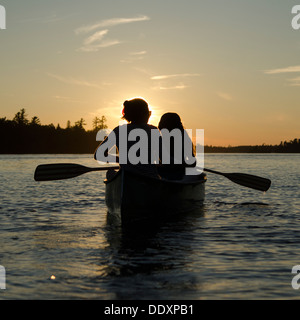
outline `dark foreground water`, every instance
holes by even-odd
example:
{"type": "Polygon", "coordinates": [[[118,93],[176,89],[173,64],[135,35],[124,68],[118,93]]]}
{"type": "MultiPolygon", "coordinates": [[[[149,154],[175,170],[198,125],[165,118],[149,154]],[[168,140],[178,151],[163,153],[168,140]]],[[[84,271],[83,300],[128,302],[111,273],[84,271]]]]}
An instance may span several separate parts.
{"type": "Polygon", "coordinates": [[[43,163],[70,162],[91,166],[97,166],[91,155],[20,155],[0,155],[0,263],[6,270],[6,290],[0,290],[0,299],[209,299],[300,299],[300,290],[293,289],[291,282],[294,276],[291,272],[293,266],[300,265],[300,155],[280,155],[208,154],[205,159],[205,167],[225,172],[242,172],[264,176],[272,179],[272,187],[266,194],[239,186],[222,177],[209,174],[206,189],[206,200],[203,209],[198,212],[153,226],[149,230],[136,228],[126,229],[109,225],[106,220],[107,211],[104,200],[103,172],[85,174],[75,179],[37,184],[33,179],[33,173],[36,166],[43,163]]]}

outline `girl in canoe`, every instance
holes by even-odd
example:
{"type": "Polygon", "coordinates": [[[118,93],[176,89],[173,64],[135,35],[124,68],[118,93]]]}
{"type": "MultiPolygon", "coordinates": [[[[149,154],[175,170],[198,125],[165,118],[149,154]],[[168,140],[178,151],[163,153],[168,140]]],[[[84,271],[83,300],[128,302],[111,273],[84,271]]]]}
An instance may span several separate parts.
{"type": "Polygon", "coordinates": [[[162,140],[160,153],[160,157],[162,160],[162,165],[159,169],[159,174],[164,178],[172,180],[178,180],[182,179],[185,175],[185,169],[188,167],[196,167],[196,153],[195,148],[185,129],[183,125],[180,117],[177,113],[173,113],[169,112],[164,114],[161,118],[158,127],[161,132],[162,140]],[[164,157],[164,149],[167,149],[165,154],[169,153],[170,159],[169,164],[165,164],[164,157]]]}
{"type": "Polygon", "coordinates": [[[152,176],[158,176],[156,164],[159,162],[159,148],[157,143],[152,143],[152,139],[157,138],[159,141],[159,131],[156,127],[149,124],[148,123],[151,113],[149,109],[148,104],[144,99],[136,98],[131,100],[127,100],[123,103],[122,118],[126,120],[128,124],[118,126],[106,137],[96,150],[94,157],[97,160],[103,162],[118,162],[122,169],[141,173],[152,176]],[[118,156],[113,156],[108,153],[115,145],[118,152],[118,156]]]}

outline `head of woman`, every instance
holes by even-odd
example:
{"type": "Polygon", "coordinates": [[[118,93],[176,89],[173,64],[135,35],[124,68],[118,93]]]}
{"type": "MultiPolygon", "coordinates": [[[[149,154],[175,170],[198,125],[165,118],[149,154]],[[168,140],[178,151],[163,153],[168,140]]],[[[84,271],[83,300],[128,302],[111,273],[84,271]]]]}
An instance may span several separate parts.
{"type": "Polygon", "coordinates": [[[123,116],[122,119],[124,119],[129,122],[133,124],[147,124],[151,114],[151,111],[149,111],[148,103],[144,100],[139,98],[134,98],[136,99],[127,100],[123,103],[123,107],[124,107],[122,112],[123,116]]]}
{"type": "MultiPolygon", "coordinates": [[[[184,139],[184,143],[186,143],[191,146],[193,156],[197,155],[196,154],[196,149],[189,136],[186,132],[182,123],[180,116],[176,113],[168,112],[170,113],[166,113],[162,116],[158,125],[159,130],[166,129],[170,132],[174,129],[179,129],[183,135],[182,136],[184,139]]],[[[162,135],[164,134],[162,130],[162,135]]],[[[181,150],[184,151],[184,149],[181,150]]]]}
{"type": "Polygon", "coordinates": [[[161,118],[158,127],[161,131],[163,129],[167,129],[170,131],[174,129],[177,129],[184,130],[184,128],[180,117],[177,113],[173,113],[169,112],[170,113],[165,113],[161,118]]]}

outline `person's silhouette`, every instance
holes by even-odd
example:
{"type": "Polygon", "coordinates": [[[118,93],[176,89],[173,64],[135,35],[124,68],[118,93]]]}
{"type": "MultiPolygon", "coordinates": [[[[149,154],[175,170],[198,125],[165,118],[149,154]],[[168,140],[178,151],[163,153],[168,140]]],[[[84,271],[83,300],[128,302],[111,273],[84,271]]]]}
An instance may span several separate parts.
{"type": "Polygon", "coordinates": [[[126,120],[129,124],[122,125],[115,128],[104,140],[97,149],[94,156],[96,160],[106,162],[109,151],[112,147],[116,146],[118,151],[119,156],[115,157],[115,162],[119,162],[121,167],[126,170],[138,172],[149,175],[156,176],[158,175],[156,165],[152,160],[154,158],[158,159],[158,145],[157,148],[157,157],[150,156],[156,152],[153,148],[154,144],[151,143],[151,139],[154,134],[150,132],[154,130],[156,131],[156,136],[159,136],[159,132],[156,126],[148,124],[149,119],[151,115],[151,111],[149,109],[148,104],[144,99],[136,98],[131,100],[127,100],[123,103],[122,118],[126,120]],[[128,156],[131,148],[137,143],[139,142],[139,133],[144,135],[146,139],[141,141],[147,143],[147,145],[142,145],[143,148],[139,149],[133,155],[132,153],[128,156]],[[141,155],[141,149],[145,151],[141,155]],[[131,139],[133,135],[136,139],[131,139]],[[123,136],[125,132],[126,137],[123,136]],[[134,133],[133,130],[137,130],[134,133]]]}
{"type": "Polygon", "coordinates": [[[159,174],[163,177],[168,179],[177,180],[182,179],[185,174],[185,169],[188,167],[192,167],[196,166],[196,154],[194,146],[183,125],[180,117],[177,113],[169,112],[163,115],[160,120],[158,127],[160,129],[162,138],[160,157],[162,160],[162,165],[159,169],[159,174]],[[170,163],[165,165],[164,161],[164,152],[163,148],[167,148],[165,142],[168,142],[167,151],[170,157],[170,163]]]}

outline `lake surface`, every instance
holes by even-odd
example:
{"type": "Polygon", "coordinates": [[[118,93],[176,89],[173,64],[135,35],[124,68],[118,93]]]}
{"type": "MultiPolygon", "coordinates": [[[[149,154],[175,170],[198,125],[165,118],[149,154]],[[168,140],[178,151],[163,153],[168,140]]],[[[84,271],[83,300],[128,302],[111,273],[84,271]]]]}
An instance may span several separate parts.
{"type": "Polygon", "coordinates": [[[266,193],[252,190],[235,184],[223,177],[209,173],[206,188],[206,199],[203,208],[197,212],[153,226],[150,230],[126,229],[108,224],[103,180],[105,176],[104,172],[89,173],[73,179],[53,182],[35,182],[32,177],[36,166],[44,163],[70,162],[91,166],[97,166],[91,155],[0,155],[0,264],[6,269],[6,290],[0,290],[0,299],[157,299],[300,299],[300,290],[292,289],[291,282],[294,276],[291,272],[293,266],[300,265],[300,154],[206,154],[205,167],[225,172],[243,172],[266,177],[272,180],[271,189],[266,193]]]}

